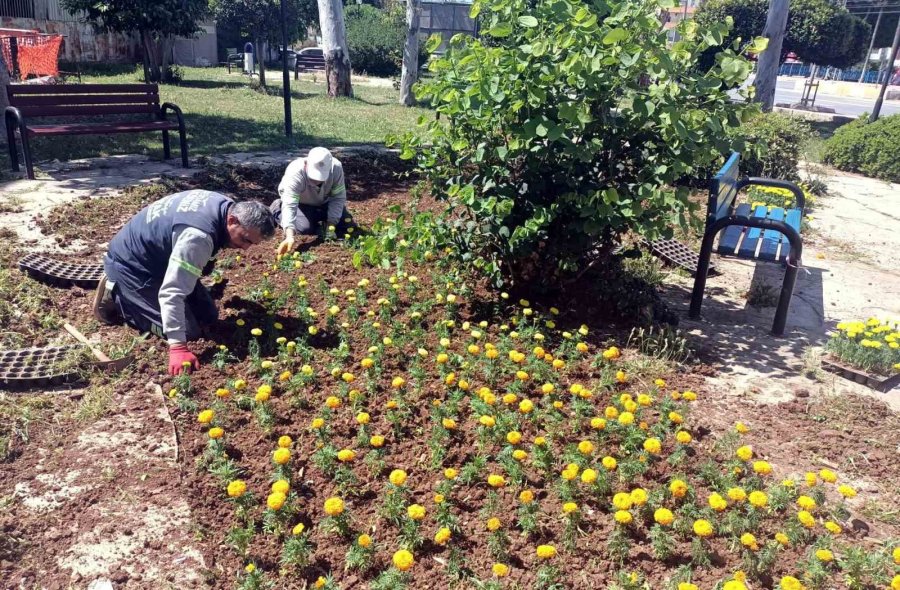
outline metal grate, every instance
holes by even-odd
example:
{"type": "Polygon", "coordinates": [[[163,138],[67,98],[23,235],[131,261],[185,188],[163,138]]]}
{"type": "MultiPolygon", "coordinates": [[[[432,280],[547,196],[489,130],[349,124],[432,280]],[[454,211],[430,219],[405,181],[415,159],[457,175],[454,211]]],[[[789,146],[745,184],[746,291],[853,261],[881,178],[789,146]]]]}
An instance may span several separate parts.
{"type": "MultiPolygon", "coordinates": [[[[657,240],[650,242],[642,239],[642,244],[650,248],[651,252],[657,257],[668,263],[679,267],[695,276],[697,268],[699,264],[699,255],[691,249],[683,244],[675,240],[657,240]]],[[[710,263],[709,270],[710,273],[716,273],[714,266],[710,263]]]]}
{"type": "Polygon", "coordinates": [[[18,264],[20,271],[24,272],[34,279],[53,286],[65,288],[76,286],[87,289],[92,289],[97,286],[104,271],[102,264],[77,264],[58,261],[40,254],[32,253],[21,259],[18,264]]]}

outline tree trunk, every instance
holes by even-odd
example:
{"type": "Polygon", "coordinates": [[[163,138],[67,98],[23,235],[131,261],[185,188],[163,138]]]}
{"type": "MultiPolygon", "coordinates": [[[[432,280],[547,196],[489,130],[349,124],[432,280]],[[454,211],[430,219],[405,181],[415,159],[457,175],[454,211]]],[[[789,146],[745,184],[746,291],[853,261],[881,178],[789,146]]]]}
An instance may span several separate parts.
{"type": "Polygon", "coordinates": [[[259,38],[257,38],[255,42],[257,57],[259,68],[259,78],[260,86],[264,88],[266,87],[265,60],[265,41],[259,38]]]}
{"type": "Polygon", "coordinates": [[[756,79],[754,83],[756,90],[756,101],[760,103],[763,111],[768,112],[773,110],[776,84],[789,10],[789,0],[770,0],[766,23],[763,35],[769,39],[768,48],[759,55],[756,79]]]}
{"type": "Polygon", "coordinates": [[[167,35],[158,42],[160,48],[161,78],[164,82],[170,82],[172,81],[169,75],[169,68],[172,62],[172,51],[175,43],[175,39],[172,35],[167,35]]]}
{"type": "Polygon", "coordinates": [[[152,83],[159,83],[162,78],[159,63],[159,57],[157,54],[158,47],[149,31],[142,31],[141,36],[142,44],[145,56],[145,82],[152,83]]]}
{"type": "Polygon", "coordinates": [[[415,97],[412,91],[413,84],[417,81],[419,66],[418,62],[419,54],[419,38],[418,40],[421,6],[420,0],[407,0],[407,33],[404,47],[402,71],[400,89],[400,104],[412,107],[415,103],[415,97]]]}
{"type": "Polygon", "coordinates": [[[7,138],[6,131],[5,117],[4,115],[6,107],[9,106],[7,91],[7,87],[10,82],[9,75],[5,63],[2,51],[0,51],[0,139],[5,143],[7,138]]]}
{"type": "Polygon", "coordinates": [[[342,5],[342,0],[318,0],[323,50],[325,59],[327,91],[329,97],[335,97],[342,96],[349,97],[353,96],[351,82],[351,64],[346,39],[342,5]]]}

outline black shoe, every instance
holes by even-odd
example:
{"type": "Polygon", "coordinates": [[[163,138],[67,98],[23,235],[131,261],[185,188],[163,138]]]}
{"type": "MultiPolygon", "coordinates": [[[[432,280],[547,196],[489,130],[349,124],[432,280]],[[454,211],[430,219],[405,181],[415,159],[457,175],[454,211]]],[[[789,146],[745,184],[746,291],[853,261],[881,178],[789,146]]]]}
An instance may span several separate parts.
{"type": "Polygon", "coordinates": [[[282,202],[281,199],[275,199],[271,204],[269,208],[271,213],[275,219],[276,225],[280,225],[281,213],[281,206],[282,202]]]}
{"type": "Polygon", "coordinates": [[[108,288],[107,274],[103,273],[100,278],[98,285],[95,291],[93,302],[93,314],[96,319],[105,324],[110,325],[116,325],[122,323],[122,319],[118,307],[113,299],[111,288],[108,288]]]}

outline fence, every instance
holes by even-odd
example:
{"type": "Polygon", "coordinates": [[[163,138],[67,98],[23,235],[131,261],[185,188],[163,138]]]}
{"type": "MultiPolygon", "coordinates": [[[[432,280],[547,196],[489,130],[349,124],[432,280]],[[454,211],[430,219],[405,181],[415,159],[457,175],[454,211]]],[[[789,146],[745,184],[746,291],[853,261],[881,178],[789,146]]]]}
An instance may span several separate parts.
{"type": "Polygon", "coordinates": [[[420,32],[422,36],[427,37],[434,33],[440,34],[443,41],[435,53],[443,53],[446,49],[447,44],[452,36],[458,33],[462,33],[474,36],[478,34],[478,25],[477,20],[470,18],[471,3],[447,2],[423,2],[420,20],[420,32]]]}
{"type": "Polygon", "coordinates": [[[78,17],[61,8],[59,0],[0,0],[0,16],[19,18],[29,18],[41,20],[46,20],[68,22],[75,22],[78,17]]]}
{"type": "MultiPolygon", "coordinates": [[[[850,69],[840,70],[833,68],[818,67],[816,74],[816,79],[858,82],[863,70],[860,69],[850,69]]],[[[779,76],[809,77],[812,65],[799,63],[785,63],[781,65],[779,76]]],[[[869,83],[879,83],[883,81],[885,75],[890,75],[890,72],[881,72],[880,78],[877,65],[876,67],[867,69],[865,75],[864,82],[869,83]]]]}

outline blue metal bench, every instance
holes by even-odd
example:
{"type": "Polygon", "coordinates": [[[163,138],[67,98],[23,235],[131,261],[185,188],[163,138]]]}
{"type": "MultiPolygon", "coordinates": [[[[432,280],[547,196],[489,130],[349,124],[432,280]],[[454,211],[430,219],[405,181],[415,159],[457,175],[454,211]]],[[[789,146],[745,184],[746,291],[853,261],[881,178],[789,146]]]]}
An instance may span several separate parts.
{"type": "Polygon", "coordinates": [[[740,155],[734,152],[711,181],[706,224],[692,296],[689,315],[694,319],[699,318],[714,241],[721,232],[716,250],[718,254],[753,260],[779,262],[786,265],[785,275],[772,329],[773,335],[783,335],[787,315],[799,268],[802,252],[802,240],[800,234],[800,224],[805,205],[803,191],[795,184],[787,181],[754,177],[740,177],[739,170],[740,155]],[[752,209],[750,204],[737,204],[737,197],[741,189],[751,185],[776,187],[790,190],[795,195],[797,209],[758,206],[752,209]]]}

